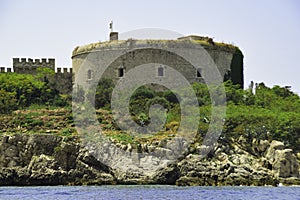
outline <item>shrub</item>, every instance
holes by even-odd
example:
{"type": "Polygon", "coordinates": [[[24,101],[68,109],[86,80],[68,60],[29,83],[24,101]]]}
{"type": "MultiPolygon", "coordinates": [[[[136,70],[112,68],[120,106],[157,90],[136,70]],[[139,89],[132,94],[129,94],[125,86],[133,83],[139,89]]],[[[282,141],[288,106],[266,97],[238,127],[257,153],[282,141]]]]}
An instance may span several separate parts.
{"type": "Polygon", "coordinates": [[[15,92],[8,92],[2,89],[0,89],[0,113],[9,113],[17,108],[16,101],[17,103],[17,99],[15,97],[15,92]]]}

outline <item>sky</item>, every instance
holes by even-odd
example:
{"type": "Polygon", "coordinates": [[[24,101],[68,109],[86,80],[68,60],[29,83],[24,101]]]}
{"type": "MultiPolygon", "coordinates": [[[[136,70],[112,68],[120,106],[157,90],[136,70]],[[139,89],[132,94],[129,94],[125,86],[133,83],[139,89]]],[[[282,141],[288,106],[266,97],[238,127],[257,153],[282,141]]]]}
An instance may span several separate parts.
{"type": "Polygon", "coordinates": [[[212,37],[216,41],[230,43],[239,47],[244,55],[244,68],[245,88],[252,81],[258,83],[263,82],[270,87],[275,85],[286,86],[292,86],[292,90],[300,95],[300,65],[298,60],[300,56],[300,1],[296,0],[187,0],[153,0],[149,1],[143,0],[109,0],[105,1],[99,0],[87,0],[83,1],[71,0],[62,1],[58,0],[29,0],[25,1],[19,0],[0,0],[0,66],[12,67],[12,57],[39,58],[56,58],[56,67],[71,67],[71,54],[73,49],[78,46],[95,42],[108,40],[110,20],[114,21],[114,30],[121,33],[144,28],[157,28],[170,30],[185,35],[195,34],[212,37]]]}

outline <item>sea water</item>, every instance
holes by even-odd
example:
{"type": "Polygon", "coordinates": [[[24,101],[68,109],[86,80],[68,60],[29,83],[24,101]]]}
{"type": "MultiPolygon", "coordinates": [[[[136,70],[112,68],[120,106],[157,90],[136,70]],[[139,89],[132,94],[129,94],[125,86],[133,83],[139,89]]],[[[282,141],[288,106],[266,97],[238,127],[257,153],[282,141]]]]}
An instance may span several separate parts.
{"type": "Polygon", "coordinates": [[[214,199],[226,199],[230,200],[235,199],[243,200],[278,199],[284,199],[288,200],[293,199],[300,199],[300,187],[245,187],[241,186],[231,187],[183,187],[159,185],[136,186],[126,185],[128,186],[119,185],[115,186],[54,186],[32,187],[0,187],[0,200],[12,200],[17,199],[24,200],[28,199],[33,200],[72,200],[76,199],[85,200],[103,199],[108,200],[112,199],[113,200],[152,200],[156,199],[171,200],[191,200],[214,199]]]}

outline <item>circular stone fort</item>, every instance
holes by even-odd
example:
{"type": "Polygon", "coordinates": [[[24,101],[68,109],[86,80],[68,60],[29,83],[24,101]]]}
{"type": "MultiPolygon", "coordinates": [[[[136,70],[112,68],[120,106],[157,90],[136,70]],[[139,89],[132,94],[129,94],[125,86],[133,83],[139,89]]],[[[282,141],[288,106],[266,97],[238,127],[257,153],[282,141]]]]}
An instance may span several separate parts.
{"type": "Polygon", "coordinates": [[[239,48],[234,45],[216,42],[212,38],[193,35],[178,38],[177,40],[138,40],[134,39],[122,40],[118,40],[118,32],[110,32],[110,41],[99,42],[77,47],[73,50],[72,57],[72,69],[75,75],[80,72],[82,77],[88,81],[92,81],[94,79],[99,79],[99,77],[94,77],[99,74],[98,70],[105,67],[105,71],[101,72],[101,78],[107,78],[111,79],[115,82],[125,77],[127,72],[137,66],[144,64],[152,63],[151,67],[155,72],[157,79],[162,79],[168,76],[167,66],[169,66],[176,70],[186,78],[190,83],[197,82],[204,82],[202,74],[206,70],[205,66],[194,66],[182,57],[168,50],[170,48],[188,48],[191,44],[205,50],[214,62],[217,67],[220,74],[224,81],[231,80],[234,84],[238,84],[243,88],[243,55],[239,48]],[[100,66],[96,63],[92,64],[88,64],[84,63],[88,57],[92,57],[98,60],[108,60],[113,59],[112,63],[109,63],[108,67],[100,66]],[[121,51],[122,55],[114,59],[113,55],[115,51],[121,51]],[[110,52],[112,56],[109,58],[107,52],[110,52]],[[148,46],[148,48],[143,47],[148,46]]]}

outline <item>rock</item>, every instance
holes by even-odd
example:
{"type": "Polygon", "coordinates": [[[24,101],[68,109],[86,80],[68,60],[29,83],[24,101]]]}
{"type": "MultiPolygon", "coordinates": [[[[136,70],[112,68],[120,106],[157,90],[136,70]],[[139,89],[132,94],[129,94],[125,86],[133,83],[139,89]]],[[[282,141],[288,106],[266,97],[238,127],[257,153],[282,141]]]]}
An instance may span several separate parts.
{"type": "Polygon", "coordinates": [[[300,160],[300,152],[296,154],[298,160],[300,160]]]}
{"type": "Polygon", "coordinates": [[[228,155],[222,152],[223,153],[218,154],[217,157],[218,160],[224,162],[228,160],[228,155]]]}
{"type": "Polygon", "coordinates": [[[279,178],[279,182],[283,185],[288,186],[295,186],[295,185],[299,186],[300,184],[300,179],[295,177],[290,177],[288,178],[279,178]]]}
{"type": "Polygon", "coordinates": [[[9,168],[15,167],[19,164],[15,161],[19,159],[17,158],[13,158],[13,160],[10,160],[8,164],[7,165],[8,169],[9,168]]]}
{"type": "Polygon", "coordinates": [[[0,141],[0,185],[61,185],[104,184],[115,184],[116,182],[108,167],[97,161],[92,157],[90,155],[84,156],[80,153],[80,145],[73,142],[62,142],[62,137],[53,135],[41,134],[32,135],[24,134],[17,134],[10,136],[4,136],[0,141]]]}
{"type": "Polygon", "coordinates": [[[176,185],[179,186],[202,186],[206,185],[205,180],[200,177],[190,177],[182,176],[184,177],[180,177],[176,182],[176,185]]]}
{"type": "Polygon", "coordinates": [[[180,171],[176,164],[171,164],[164,168],[163,168],[153,175],[151,178],[155,184],[166,184],[173,185],[177,182],[176,181],[180,176],[180,171]]]}
{"type": "Polygon", "coordinates": [[[274,177],[270,170],[263,167],[259,163],[259,159],[241,149],[235,145],[233,151],[236,153],[232,154],[230,149],[229,151],[227,147],[220,147],[220,149],[227,149],[227,153],[219,151],[216,151],[217,155],[210,159],[202,159],[198,156],[189,155],[178,164],[180,171],[181,176],[176,182],[177,185],[183,186],[187,186],[200,185],[202,186],[215,185],[278,185],[278,178],[274,177]]]}
{"type": "MultiPolygon", "coordinates": [[[[263,153],[264,152],[269,148],[270,144],[268,140],[260,140],[258,143],[257,148],[256,148],[259,153],[263,153]]],[[[274,143],[273,144],[274,146],[274,143]]]]}
{"type": "Polygon", "coordinates": [[[291,177],[299,177],[299,162],[298,162],[296,157],[291,149],[284,149],[284,144],[281,142],[276,141],[272,141],[272,142],[266,153],[265,158],[267,159],[271,166],[273,172],[275,176],[280,177],[286,178],[291,177]]]}
{"type": "Polygon", "coordinates": [[[133,168],[129,167],[125,170],[114,170],[114,174],[117,180],[117,183],[120,184],[126,184],[124,185],[133,184],[148,184],[152,183],[149,176],[145,175],[144,171],[141,169],[133,168]]]}
{"type": "Polygon", "coordinates": [[[284,150],[277,150],[275,156],[274,162],[270,164],[272,164],[274,173],[279,177],[287,178],[290,177],[299,177],[299,164],[295,156],[292,152],[294,152],[290,149],[286,149],[284,150]]]}
{"type": "Polygon", "coordinates": [[[109,167],[105,165],[99,161],[94,157],[91,155],[86,151],[82,151],[78,154],[80,155],[76,158],[78,159],[77,162],[80,161],[81,161],[87,165],[87,166],[92,167],[100,171],[108,173],[111,171],[110,167],[109,167]]]}
{"type": "Polygon", "coordinates": [[[54,155],[55,159],[59,164],[62,169],[67,170],[74,169],[76,166],[76,160],[78,155],[79,147],[77,144],[73,143],[66,143],[64,142],[54,148],[54,155]]]}
{"type": "Polygon", "coordinates": [[[14,185],[16,184],[14,180],[17,175],[16,170],[12,168],[0,168],[0,185],[3,186],[9,186],[14,185]]]}
{"type": "Polygon", "coordinates": [[[54,135],[41,134],[37,135],[21,134],[3,136],[0,140],[0,185],[75,185],[128,184],[174,184],[183,186],[194,185],[208,186],[213,185],[278,185],[279,181],[283,184],[291,185],[300,183],[299,172],[299,162],[291,149],[285,149],[284,144],[277,141],[259,141],[252,143],[253,149],[248,152],[241,144],[237,144],[233,141],[218,144],[210,156],[203,157],[195,154],[182,154],[178,160],[174,160],[180,151],[187,148],[184,140],[178,139],[171,143],[166,143],[165,148],[149,143],[138,146],[142,152],[153,152],[147,156],[136,154],[136,146],[124,144],[116,144],[116,147],[108,146],[98,153],[85,149],[75,140],[54,135]],[[105,164],[107,160],[99,161],[93,155],[107,156],[114,154],[117,164],[109,166],[105,164]],[[132,156],[125,158],[123,154],[116,154],[116,148],[126,149],[125,153],[132,156]]]}
{"type": "Polygon", "coordinates": [[[57,162],[53,159],[55,158],[42,154],[38,156],[33,156],[30,163],[29,164],[27,168],[30,171],[36,171],[43,170],[54,169],[52,170],[58,169],[57,162]]]}

